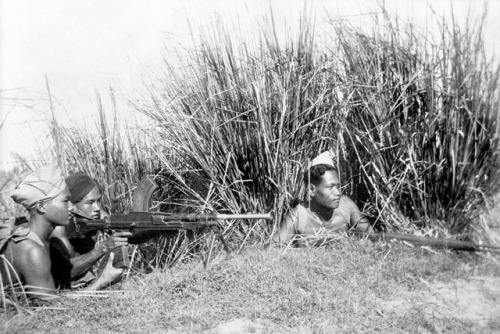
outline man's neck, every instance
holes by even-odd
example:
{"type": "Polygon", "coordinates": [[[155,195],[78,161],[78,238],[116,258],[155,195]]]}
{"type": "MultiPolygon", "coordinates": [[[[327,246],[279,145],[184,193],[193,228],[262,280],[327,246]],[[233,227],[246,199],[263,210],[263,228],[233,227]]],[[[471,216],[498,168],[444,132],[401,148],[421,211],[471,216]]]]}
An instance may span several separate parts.
{"type": "Polygon", "coordinates": [[[315,213],[319,218],[326,222],[332,219],[334,212],[335,209],[326,207],[319,204],[313,201],[308,201],[309,208],[311,212],[315,213]]]}
{"type": "Polygon", "coordinates": [[[49,239],[49,235],[51,234],[54,229],[55,226],[48,221],[41,215],[39,215],[35,213],[30,215],[30,220],[29,224],[30,230],[38,236],[42,241],[42,242],[47,243],[49,239]]]}

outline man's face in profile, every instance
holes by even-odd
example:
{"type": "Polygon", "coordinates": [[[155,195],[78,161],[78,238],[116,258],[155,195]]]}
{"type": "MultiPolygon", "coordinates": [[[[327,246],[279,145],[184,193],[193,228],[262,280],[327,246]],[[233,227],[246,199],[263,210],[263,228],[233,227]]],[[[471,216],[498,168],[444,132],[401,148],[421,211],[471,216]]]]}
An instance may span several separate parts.
{"type": "Polygon", "coordinates": [[[101,199],[102,197],[98,187],[96,185],[83,199],[75,204],[75,213],[80,214],[86,217],[93,219],[99,219],[101,214],[101,199]]]}
{"type": "Polygon", "coordinates": [[[340,185],[339,177],[337,172],[333,170],[327,170],[321,177],[321,182],[317,185],[312,185],[313,194],[310,201],[313,201],[318,205],[322,206],[326,208],[334,209],[338,208],[341,196],[340,185]]]}
{"type": "Polygon", "coordinates": [[[69,190],[66,186],[63,191],[54,198],[44,204],[45,208],[45,215],[48,220],[52,223],[56,225],[61,225],[63,226],[68,225],[72,217],[72,214],[74,210],[74,205],[70,201],[70,194],[69,190]]]}

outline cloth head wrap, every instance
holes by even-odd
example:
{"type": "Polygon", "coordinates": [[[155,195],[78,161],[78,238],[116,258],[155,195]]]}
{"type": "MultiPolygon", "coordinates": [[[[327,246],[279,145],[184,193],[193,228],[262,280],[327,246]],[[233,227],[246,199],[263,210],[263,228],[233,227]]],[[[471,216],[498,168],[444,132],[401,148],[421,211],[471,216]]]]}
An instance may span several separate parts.
{"type": "Polygon", "coordinates": [[[334,162],[334,153],[333,155],[331,151],[325,151],[312,160],[309,167],[310,168],[316,165],[323,164],[329,165],[335,167],[336,167],[336,164],[334,162]]]}
{"type": "Polygon", "coordinates": [[[72,203],[76,203],[82,200],[94,187],[98,186],[97,182],[88,176],[88,175],[81,171],[79,171],[69,175],[66,179],[67,184],[71,195],[70,199],[72,203]]]}
{"type": "Polygon", "coordinates": [[[65,189],[66,185],[62,170],[56,165],[49,165],[41,168],[25,177],[25,178],[15,189],[11,197],[15,202],[24,206],[25,208],[30,209],[38,202],[51,200],[61,193],[65,189]]]}

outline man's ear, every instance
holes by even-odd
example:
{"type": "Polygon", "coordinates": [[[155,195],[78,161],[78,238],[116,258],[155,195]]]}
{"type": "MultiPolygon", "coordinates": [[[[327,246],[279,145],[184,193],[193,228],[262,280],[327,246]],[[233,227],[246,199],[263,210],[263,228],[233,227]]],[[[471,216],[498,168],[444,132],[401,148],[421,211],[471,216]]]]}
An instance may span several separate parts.
{"type": "Polygon", "coordinates": [[[35,209],[38,213],[43,214],[46,212],[46,203],[40,201],[35,204],[35,209]]]}
{"type": "Polygon", "coordinates": [[[316,186],[313,184],[309,184],[308,194],[309,198],[313,197],[316,189],[316,186]]]}

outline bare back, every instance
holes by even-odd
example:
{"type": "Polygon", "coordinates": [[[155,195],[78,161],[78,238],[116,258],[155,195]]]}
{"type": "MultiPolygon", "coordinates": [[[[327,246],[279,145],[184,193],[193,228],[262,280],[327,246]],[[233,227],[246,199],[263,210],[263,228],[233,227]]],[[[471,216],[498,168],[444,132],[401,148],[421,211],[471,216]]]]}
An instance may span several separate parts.
{"type": "Polygon", "coordinates": [[[4,257],[0,264],[0,270],[4,284],[10,284],[21,283],[26,285],[28,291],[33,293],[32,297],[37,297],[49,293],[54,293],[55,289],[54,283],[50,271],[50,258],[47,249],[38,236],[31,231],[29,236],[22,240],[17,241],[11,240],[8,245],[3,255],[4,257]]]}

